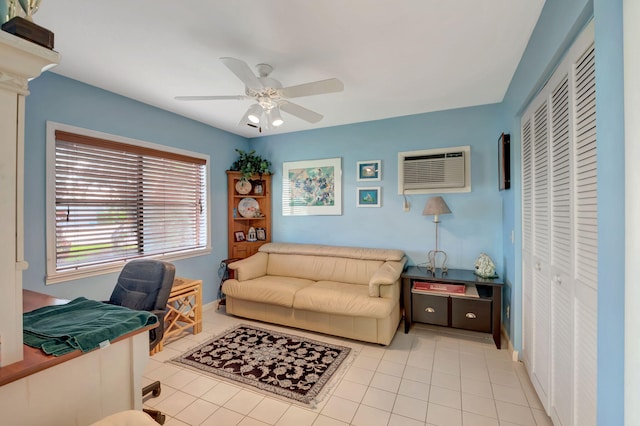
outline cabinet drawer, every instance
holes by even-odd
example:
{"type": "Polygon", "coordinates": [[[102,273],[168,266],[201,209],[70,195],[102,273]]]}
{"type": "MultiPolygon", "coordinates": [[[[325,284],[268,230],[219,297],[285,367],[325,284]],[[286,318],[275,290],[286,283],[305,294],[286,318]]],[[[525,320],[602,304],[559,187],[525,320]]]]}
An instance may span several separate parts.
{"type": "Polygon", "coordinates": [[[457,298],[453,297],[451,306],[452,314],[452,327],[482,332],[491,332],[491,300],[483,299],[473,299],[457,298]]]}
{"type": "Polygon", "coordinates": [[[429,295],[413,293],[412,296],[412,320],[418,322],[446,326],[448,325],[448,296],[443,296],[429,295]]]}

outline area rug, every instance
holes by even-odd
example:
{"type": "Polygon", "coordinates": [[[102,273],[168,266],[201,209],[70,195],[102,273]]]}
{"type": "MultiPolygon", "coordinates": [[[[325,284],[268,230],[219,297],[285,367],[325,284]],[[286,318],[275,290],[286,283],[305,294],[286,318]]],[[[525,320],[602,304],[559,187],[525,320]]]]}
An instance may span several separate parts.
{"type": "Polygon", "coordinates": [[[170,362],[223,378],[310,406],[314,406],[326,385],[350,353],[350,348],[327,343],[244,324],[241,324],[169,361],[170,362]]]}

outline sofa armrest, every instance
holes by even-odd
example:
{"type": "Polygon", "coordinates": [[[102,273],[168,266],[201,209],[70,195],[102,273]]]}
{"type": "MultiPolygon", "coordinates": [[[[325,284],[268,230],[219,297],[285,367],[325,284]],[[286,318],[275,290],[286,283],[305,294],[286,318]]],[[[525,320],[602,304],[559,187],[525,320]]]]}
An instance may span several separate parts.
{"type": "Polygon", "coordinates": [[[235,271],[235,278],[239,281],[245,281],[266,275],[267,269],[268,253],[259,252],[251,256],[229,264],[228,268],[235,271]]]}
{"type": "Polygon", "coordinates": [[[407,260],[404,256],[401,261],[387,261],[374,273],[369,282],[369,296],[374,297],[380,297],[380,285],[391,285],[399,281],[399,280],[407,260]]]}

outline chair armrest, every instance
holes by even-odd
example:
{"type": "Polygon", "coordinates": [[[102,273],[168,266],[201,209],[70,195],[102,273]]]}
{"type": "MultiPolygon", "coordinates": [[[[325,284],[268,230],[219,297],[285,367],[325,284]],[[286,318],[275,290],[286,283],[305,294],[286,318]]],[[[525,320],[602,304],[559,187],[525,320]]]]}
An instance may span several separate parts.
{"type": "Polygon", "coordinates": [[[149,335],[150,341],[149,346],[150,350],[151,350],[160,343],[164,335],[164,318],[166,314],[166,309],[164,310],[154,310],[149,312],[155,314],[158,319],[158,325],[156,328],[149,330],[149,335]]]}
{"type": "Polygon", "coordinates": [[[387,261],[374,273],[369,282],[369,296],[374,297],[380,297],[380,285],[391,285],[398,282],[407,261],[406,256],[400,261],[387,261]]]}
{"type": "Polygon", "coordinates": [[[235,278],[239,281],[244,281],[260,277],[266,275],[267,269],[267,263],[269,254],[261,252],[259,252],[251,256],[229,264],[228,268],[235,271],[235,278]]]}

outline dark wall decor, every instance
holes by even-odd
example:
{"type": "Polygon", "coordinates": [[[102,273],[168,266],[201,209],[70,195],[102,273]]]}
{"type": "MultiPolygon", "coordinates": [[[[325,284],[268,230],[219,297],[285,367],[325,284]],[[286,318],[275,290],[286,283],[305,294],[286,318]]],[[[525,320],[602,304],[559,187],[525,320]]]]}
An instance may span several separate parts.
{"type": "Polygon", "coordinates": [[[499,139],[499,190],[505,190],[510,189],[511,184],[510,173],[510,135],[502,133],[499,139]]]}

